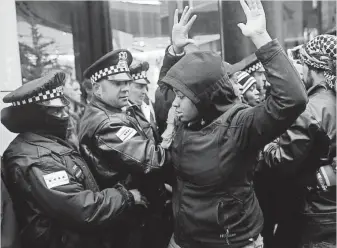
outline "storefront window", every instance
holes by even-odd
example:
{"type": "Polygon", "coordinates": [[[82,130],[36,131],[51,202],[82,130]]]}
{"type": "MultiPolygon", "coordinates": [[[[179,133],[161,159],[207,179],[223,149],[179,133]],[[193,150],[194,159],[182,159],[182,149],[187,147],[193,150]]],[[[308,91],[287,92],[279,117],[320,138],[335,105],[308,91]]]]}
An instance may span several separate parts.
{"type": "Polygon", "coordinates": [[[304,43],[308,41],[316,36],[320,34],[332,32],[332,34],[336,27],[336,1],[318,1],[315,0],[311,1],[283,1],[283,21],[284,43],[284,47],[287,49],[304,43]]]}
{"type": "Polygon", "coordinates": [[[23,82],[36,78],[52,68],[57,68],[65,70],[73,80],[83,81],[82,75],[84,70],[99,57],[110,50],[122,48],[129,49],[136,60],[146,60],[150,63],[149,78],[151,84],[149,88],[149,97],[154,101],[154,95],[166,47],[170,44],[170,35],[174,11],[177,7],[181,13],[185,5],[193,7],[198,17],[190,33],[191,37],[195,39],[201,50],[211,50],[220,54],[221,52],[219,11],[217,0],[210,1],[154,0],[144,1],[126,0],[101,2],[69,1],[58,2],[52,1],[24,1],[16,3],[21,65],[23,82]]]}
{"type": "Polygon", "coordinates": [[[24,83],[40,77],[45,73],[51,69],[60,69],[65,71],[74,78],[75,76],[74,69],[75,67],[74,62],[73,39],[71,33],[46,25],[42,20],[38,18],[34,12],[34,8],[30,9],[23,3],[17,4],[17,25],[20,56],[22,80],[24,83]]]}
{"type": "MultiPolygon", "coordinates": [[[[36,78],[51,68],[59,68],[67,71],[74,80],[83,81],[83,72],[87,67],[104,54],[114,49],[123,48],[129,49],[136,60],[147,60],[150,65],[149,77],[151,84],[149,88],[149,96],[153,101],[160,69],[166,48],[170,43],[170,35],[172,26],[174,9],[178,8],[181,13],[185,5],[193,6],[194,12],[198,17],[190,32],[190,36],[195,40],[201,50],[210,50],[223,55],[225,59],[232,63],[236,62],[254,51],[251,45],[236,26],[238,22],[245,21],[241,7],[238,2],[212,0],[208,1],[194,0],[115,0],[111,1],[21,1],[16,3],[21,62],[23,82],[36,78]]],[[[319,34],[329,32],[335,32],[336,14],[336,1],[311,1],[263,1],[267,18],[267,24],[273,37],[278,38],[285,49],[300,45],[319,34]]]]}
{"type": "Polygon", "coordinates": [[[159,1],[154,0],[150,1],[110,1],[110,15],[111,27],[113,31],[113,48],[125,48],[130,50],[136,60],[144,60],[148,61],[150,65],[149,73],[149,79],[151,83],[149,87],[149,95],[150,99],[154,100],[154,93],[156,88],[160,70],[166,47],[170,44],[170,33],[174,9],[177,8],[182,12],[184,6],[188,5],[194,8],[194,12],[198,17],[191,30],[190,35],[196,42],[201,50],[211,50],[220,53],[221,49],[220,38],[220,25],[219,18],[218,1],[171,1],[167,0],[159,1]]]}

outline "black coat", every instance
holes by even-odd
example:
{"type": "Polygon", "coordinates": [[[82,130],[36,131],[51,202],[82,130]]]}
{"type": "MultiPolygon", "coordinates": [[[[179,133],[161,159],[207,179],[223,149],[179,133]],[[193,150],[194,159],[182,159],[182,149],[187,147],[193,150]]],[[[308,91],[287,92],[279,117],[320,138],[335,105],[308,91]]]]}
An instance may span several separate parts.
{"type": "Polygon", "coordinates": [[[176,177],[176,182],[173,188],[173,209],[175,221],[174,236],[176,243],[184,248],[194,247],[212,248],[229,247],[242,247],[250,243],[252,239],[256,238],[262,230],[263,216],[254,192],[252,178],[258,153],[261,148],[286,130],[291,124],[304,110],[307,100],[305,90],[297,73],[278,42],[274,40],[259,49],[256,53],[268,73],[268,80],[271,84],[271,95],[264,103],[252,108],[246,105],[234,105],[234,91],[229,81],[220,79],[218,83],[210,87],[200,86],[200,79],[191,71],[181,71],[182,64],[176,67],[176,75],[170,68],[171,76],[166,78],[165,82],[174,85],[179,82],[185,86],[179,89],[184,95],[186,87],[193,92],[200,105],[208,103],[213,104],[215,100],[222,101],[226,98],[228,104],[224,106],[225,111],[206,124],[179,125],[172,145],[172,159],[176,177]],[[214,96],[214,92],[219,93],[214,99],[206,97],[214,96]],[[197,90],[201,88],[202,92],[197,90]]]}
{"type": "Polygon", "coordinates": [[[18,135],[4,153],[4,170],[9,190],[12,194],[14,204],[17,210],[17,216],[20,224],[21,238],[23,247],[39,247],[43,248],[60,247],[74,248],[81,247],[124,247],[120,245],[129,237],[123,237],[122,225],[120,225],[123,215],[134,203],[133,198],[123,186],[116,188],[111,188],[99,191],[97,184],[85,162],[71,145],[56,137],[27,132],[18,135]]]}

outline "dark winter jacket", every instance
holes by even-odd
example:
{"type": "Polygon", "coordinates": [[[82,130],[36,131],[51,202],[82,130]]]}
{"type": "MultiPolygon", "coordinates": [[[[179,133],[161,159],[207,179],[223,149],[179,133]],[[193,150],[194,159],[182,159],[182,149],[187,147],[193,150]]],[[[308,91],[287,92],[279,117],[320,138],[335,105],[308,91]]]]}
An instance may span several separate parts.
{"type": "Polygon", "coordinates": [[[10,195],[9,194],[7,187],[3,181],[3,176],[1,172],[1,248],[19,248],[21,247],[20,243],[20,239],[18,225],[16,217],[13,206],[13,203],[10,195]]]}
{"type": "Polygon", "coordinates": [[[305,108],[306,102],[306,93],[297,73],[278,42],[274,40],[261,48],[255,53],[264,66],[268,74],[268,80],[272,85],[271,96],[263,103],[253,108],[242,104],[236,105],[234,91],[220,57],[206,52],[189,53],[173,66],[161,81],[179,90],[195,104],[205,124],[195,123],[191,125],[180,125],[172,145],[172,158],[176,176],[176,182],[173,188],[173,209],[175,220],[175,226],[174,237],[177,244],[184,248],[192,248],[242,247],[250,243],[252,239],[256,239],[262,229],[263,217],[253,189],[252,176],[258,152],[261,148],[287,129],[305,108]],[[206,59],[213,68],[203,68],[206,59]],[[224,113],[216,111],[222,108],[224,113]]]}
{"type": "Polygon", "coordinates": [[[120,247],[129,238],[124,236],[120,223],[124,214],[134,203],[133,196],[123,187],[107,189],[100,191],[87,165],[74,148],[68,143],[56,137],[29,132],[25,132],[18,135],[11,143],[4,153],[4,171],[9,190],[12,196],[20,228],[21,239],[23,247],[51,248],[62,247],[72,248],[83,247],[120,247]]]}
{"type": "MultiPolygon", "coordinates": [[[[130,106],[125,111],[112,107],[94,95],[93,99],[87,107],[83,117],[81,120],[79,137],[80,141],[80,150],[82,155],[90,167],[101,189],[114,186],[115,184],[120,183],[128,189],[138,189],[148,200],[150,204],[148,209],[139,206],[130,216],[132,216],[140,229],[145,225],[145,229],[150,227],[146,224],[153,219],[153,215],[160,215],[163,210],[165,201],[165,190],[160,168],[164,165],[166,157],[164,149],[157,145],[153,131],[149,123],[137,112],[136,106],[130,106]]],[[[139,242],[135,244],[130,247],[139,247],[139,242]]],[[[129,232],[135,232],[130,229],[129,232]]]]}
{"type": "Polygon", "coordinates": [[[282,201],[282,208],[277,210],[278,214],[286,218],[291,218],[295,221],[294,215],[298,216],[296,221],[300,219],[304,228],[305,236],[314,239],[318,239],[331,235],[335,237],[336,231],[336,187],[330,187],[326,193],[320,190],[308,190],[308,186],[313,188],[317,185],[316,171],[321,165],[321,158],[327,158],[327,162],[331,164],[336,155],[336,97],[334,92],[326,87],[324,83],[311,87],[308,92],[309,101],[305,110],[297,119],[290,128],[275,141],[267,146],[264,153],[265,161],[270,168],[273,175],[278,175],[279,179],[287,182],[286,184],[282,183],[278,193],[280,201],[282,201]],[[327,225],[330,221],[331,225],[327,225]]]}
{"type": "Polygon", "coordinates": [[[95,95],[93,99],[87,107],[83,117],[81,121],[79,137],[80,141],[80,149],[81,153],[89,165],[98,181],[100,187],[105,188],[127,179],[129,175],[136,174],[148,174],[154,170],[158,170],[165,163],[165,151],[152,140],[148,138],[148,134],[145,133],[131,109],[125,112],[120,109],[112,107],[105,103],[95,95]]]}

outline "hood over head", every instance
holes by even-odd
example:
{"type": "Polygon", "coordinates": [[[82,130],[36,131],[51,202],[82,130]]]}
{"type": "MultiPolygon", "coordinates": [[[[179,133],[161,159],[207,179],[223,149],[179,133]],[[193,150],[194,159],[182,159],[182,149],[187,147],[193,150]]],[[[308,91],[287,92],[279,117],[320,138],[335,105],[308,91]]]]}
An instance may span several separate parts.
{"type": "Polygon", "coordinates": [[[221,57],[215,53],[203,51],[199,51],[187,54],[174,65],[168,72],[162,81],[179,91],[191,100],[196,106],[199,112],[199,117],[203,119],[207,122],[210,122],[222,114],[218,109],[228,110],[229,105],[234,105],[236,98],[233,87],[228,75],[230,74],[228,64],[223,62],[221,57]]]}

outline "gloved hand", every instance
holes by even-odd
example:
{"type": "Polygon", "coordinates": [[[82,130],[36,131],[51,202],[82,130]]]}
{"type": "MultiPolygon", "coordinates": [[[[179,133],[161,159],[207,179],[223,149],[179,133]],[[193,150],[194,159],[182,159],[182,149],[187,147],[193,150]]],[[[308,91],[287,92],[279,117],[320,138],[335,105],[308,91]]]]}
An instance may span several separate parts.
{"type": "Polygon", "coordinates": [[[168,113],[167,123],[167,127],[163,134],[162,135],[163,140],[161,144],[161,145],[164,149],[168,149],[170,146],[173,140],[175,134],[176,124],[176,116],[175,107],[171,107],[168,113]]]}

